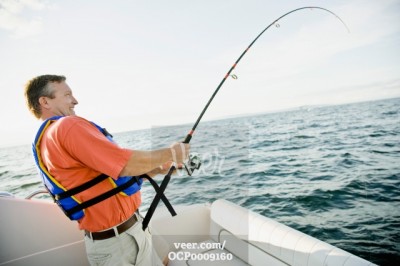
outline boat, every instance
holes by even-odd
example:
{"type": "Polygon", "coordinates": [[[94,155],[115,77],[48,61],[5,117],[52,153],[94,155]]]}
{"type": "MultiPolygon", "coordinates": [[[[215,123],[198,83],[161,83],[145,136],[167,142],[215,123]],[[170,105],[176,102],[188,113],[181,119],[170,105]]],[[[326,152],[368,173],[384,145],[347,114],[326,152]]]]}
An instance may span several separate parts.
{"type": "MultiPolygon", "coordinates": [[[[292,228],[223,199],[219,199],[211,203],[197,204],[186,206],[176,206],[177,216],[172,217],[165,208],[158,208],[149,225],[152,236],[153,246],[161,260],[168,261],[168,266],[191,265],[264,265],[334,266],[338,265],[349,266],[359,266],[376,265],[366,260],[292,228]]],[[[48,200],[34,198],[40,192],[31,194],[26,198],[18,198],[8,193],[0,193],[0,237],[1,241],[0,258],[0,266],[6,266],[27,265],[32,266],[55,265],[59,266],[82,265],[89,265],[86,255],[82,232],[78,229],[76,222],[68,220],[55,204],[48,200]]]]}

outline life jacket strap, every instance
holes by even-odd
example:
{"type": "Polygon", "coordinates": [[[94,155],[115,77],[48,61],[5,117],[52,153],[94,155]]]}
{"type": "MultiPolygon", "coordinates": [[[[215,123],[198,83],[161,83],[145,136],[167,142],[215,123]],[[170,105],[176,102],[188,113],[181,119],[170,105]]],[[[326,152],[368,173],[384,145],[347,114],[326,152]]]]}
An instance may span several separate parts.
{"type": "Polygon", "coordinates": [[[115,195],[134,184],[135,182],[139,183],[139,181],[138,177],[132,177],[129,181],[102,194],[97,196],[74,207],[67,210],[64,210],[65,214],[71,219],[71,215],[77,212],[87,208],[107,199],[115,195]]]}
{"type": "Polygon", "coordinates": [[[54,195],[54,197],[56,200],[60,200],[65,198],[70,197],[90,188],[108,178],[109,176],[105,174],[101,174],[95,178],[81,185],[63,192],[56,195],[54,195]]]}
{"type": "MultiPolygon", "coordinates": [[[[164,203],[167,208],[168,209],[172,216],[176,216],[177,214],[171,204],[163,192],[161,195],[161,199],[164,203]]],[[[154,181],[155,180],[146,174],[139,177],[144,178],[146,178],[150,183],[153,187],[157,194],[158,193],[159,193],[160,188],[158,184],[154,181]]]]}

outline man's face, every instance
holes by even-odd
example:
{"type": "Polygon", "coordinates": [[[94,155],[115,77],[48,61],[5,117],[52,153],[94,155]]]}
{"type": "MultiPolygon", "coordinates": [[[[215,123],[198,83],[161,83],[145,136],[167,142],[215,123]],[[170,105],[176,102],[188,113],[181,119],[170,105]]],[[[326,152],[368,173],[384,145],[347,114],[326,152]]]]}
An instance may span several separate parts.
{"type": "Polygon", "coordinates": [[[79,103],[74,97],[71,90],[68,85],[64,82],[52,82],[50,85],[51,90],[53,93],[54,98],[52,99],[46,97],[49,109],[49,111],[54,115],[65,116],[75,115],[74,106],[79,103]]]}

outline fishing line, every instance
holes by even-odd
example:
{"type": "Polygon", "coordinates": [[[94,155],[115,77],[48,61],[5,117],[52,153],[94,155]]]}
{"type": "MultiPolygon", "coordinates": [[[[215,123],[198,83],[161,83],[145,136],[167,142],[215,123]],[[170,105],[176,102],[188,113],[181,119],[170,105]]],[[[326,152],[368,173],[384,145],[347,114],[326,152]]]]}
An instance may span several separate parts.
{"type": "MultiPolygon", "coordinates": [[[[281,25],[277,22],[283,18],[293,13],[298,11],[307,9],[312,10],[321,10],[329,13],[336,17],[340,22],[344,25],[348,32],[351,32],[347,26],[341,18],[333,12],[325,8],[320,7],[316,6],[308,6],[295,9],[288,12],[276,19],[265,28],[250,44],[242,53],[238,58],[219,84],[205,106],[196,121],[192,128],[187,135],[183,142],[184,143],[189,143],[197,127],[208,108],[218,92],[228,77],[232,77],[233,79],[237,79],[236,75],[231,73],[243,57],[253,45],[271,26],[275,25],[275,27],[279,29],[281,25]]],[[[172,174],[176,169],[174,165],[172,165],[168,173],[164,178],[158,190],[143,221],[143,230],[145,230],[161,198],[169,182],[172,174]]],[[[187,171],[191,176],[191,171],[187,171]]],[[[196,164],[192,167],[198,167],[196,164]]]]}

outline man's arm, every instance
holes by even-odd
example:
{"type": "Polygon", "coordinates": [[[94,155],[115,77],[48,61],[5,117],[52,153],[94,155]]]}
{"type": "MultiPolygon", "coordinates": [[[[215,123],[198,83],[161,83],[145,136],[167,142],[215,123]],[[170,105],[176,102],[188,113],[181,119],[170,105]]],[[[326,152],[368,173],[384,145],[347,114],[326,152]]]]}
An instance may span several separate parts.
{"type": "Polygon", "coordinates": [[[162,149],[150,151],[140,151],[134,150],[127,163],[121,172],[119,176],[139,176],[143,174],[152,172],[155,169],[168,162],[172,161],[178,164],[182,164],[188,157],[190,148],[190,144],[176,143],[169,148],[162,149]]]}

